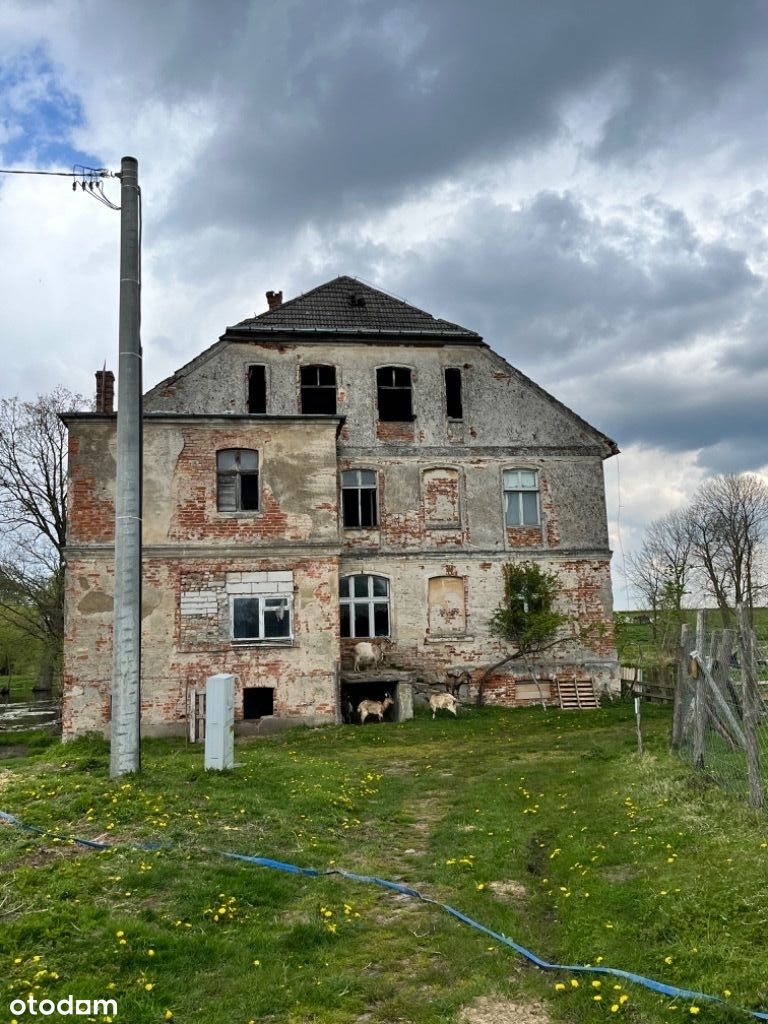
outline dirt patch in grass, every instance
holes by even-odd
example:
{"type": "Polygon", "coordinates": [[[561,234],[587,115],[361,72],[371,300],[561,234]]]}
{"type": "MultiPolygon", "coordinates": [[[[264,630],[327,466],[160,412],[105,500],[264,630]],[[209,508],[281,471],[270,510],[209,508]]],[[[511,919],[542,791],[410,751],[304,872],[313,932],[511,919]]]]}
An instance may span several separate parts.
{"type": "Polygon", "coordinates": [[[463,1009],[461,1020],[469,1024],[551,1024],[551,1019],[544,1004],[539,1002],[525,1003],[515,1002],[499,997],[487,996],[479,998],[471,1005],[463,1009]]]}
{"type": "Polygon", "coordinates": [[[519,903],[527,901],[529,894],[528,889],[521,883],[514,880],[506,881],[495,881],[487,883],[487,889],[500,898],[513,903],[519,903]]]}

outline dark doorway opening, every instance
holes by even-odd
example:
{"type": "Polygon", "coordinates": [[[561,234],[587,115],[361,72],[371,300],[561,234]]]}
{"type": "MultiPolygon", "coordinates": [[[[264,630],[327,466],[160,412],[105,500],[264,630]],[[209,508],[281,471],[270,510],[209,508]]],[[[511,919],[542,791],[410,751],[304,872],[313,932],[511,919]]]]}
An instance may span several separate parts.
{"type": "MultiPolygon", "coordinates": [[[[388,693],[394,700],[396,696],[396,682],[386,681],[382,682],[368,681],[363,683],[343,683],[341,687],[341,697],[342,719],[346,724],[360,724],[359,705],[362,700],[383,701],[388,693]]],[[[396,721],[397,705],[391,705],[384,714],[384,721],[396,721]]],[[[378,717],[374,716],[368,718],[365,724],[379,721],[378,717]]]]}
{"type": "Polygon", "coordinates": [[[243,719],[250,720],[272,715],[274,711],[274,689],[270,687],[245,687],[243,691],[243,719]]]}

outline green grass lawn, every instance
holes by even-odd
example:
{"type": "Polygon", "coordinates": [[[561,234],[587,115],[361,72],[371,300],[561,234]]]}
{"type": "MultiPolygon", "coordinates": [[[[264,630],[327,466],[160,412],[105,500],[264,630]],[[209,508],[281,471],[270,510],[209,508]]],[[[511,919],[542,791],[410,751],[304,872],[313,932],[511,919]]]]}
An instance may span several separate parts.
{"type": "Polygon", "coordinates": [[[647,755],[638,758],[630,706],[618,705],[593,712],[466,710],[458,720],[421,715],[409,723],[304,730],[236,744],[236,770],[221,774],[202,771],[202,750],[176,741],[145,742],[141,777],[115,782],[108,779],[108,748],[100,741],[38,745],[23,759],[0,761],[0,808],[63,836],[107,837],[115,850],[99,852],[0,826],[0,1024],[11,1020],[10,1001],[33,990],[38,998],[115,998],[119,1021],[141,1024],[172,1020],[186,1024],[450,1022],[481,996],[524,1003],[545,1000],[552,1019],[578,1022],[683,1020],[748,1020],[734,1012],[655,995],[625,981],[537,971],[512,951],[427,904],[337,877],[305,878],[224,859],[217,850],[256,854],[320,868],[332,866],[403,881],[504,933],[550,961],[614,966],[727,998],[734,1005],[768,1009],[768,822],[697,778],[667,752],[668,708],[645,708],[647,755]],[[129,844],[155,841],[168,845],[149,853],[129,844]]]}

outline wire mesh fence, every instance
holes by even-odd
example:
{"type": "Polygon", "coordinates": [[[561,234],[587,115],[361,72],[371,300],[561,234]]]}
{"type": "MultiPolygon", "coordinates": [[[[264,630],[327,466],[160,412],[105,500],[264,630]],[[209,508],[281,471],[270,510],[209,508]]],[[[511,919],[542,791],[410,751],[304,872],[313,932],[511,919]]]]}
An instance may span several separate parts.
{"type": "Polygon", "coordinates": [[[768,643],[756,636],[749,625],[744,611],[740,608],[737,629],[706,629],[706,615],[700,612],[695,635],[687,626],[682,629],[674,710],[672,744],[683,759],[737,796],[746,800],[755,808],[765,809],[768,804],[767,780],[768,750],[768,643]]]}

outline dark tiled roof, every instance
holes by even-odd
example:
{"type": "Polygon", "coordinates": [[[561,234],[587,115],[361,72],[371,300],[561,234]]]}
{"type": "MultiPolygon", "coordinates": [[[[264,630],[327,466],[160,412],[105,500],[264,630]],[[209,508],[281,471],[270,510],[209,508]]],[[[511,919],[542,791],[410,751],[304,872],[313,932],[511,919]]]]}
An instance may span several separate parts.
{"type": "Polygon", "coordinates": [[[447,337],[480,340],[479,334],[434,316],[403,301],[348,276],[339,277],[258,316],[244,320],[228,330],[236,333],[308,332],[350,333],[357,335],[374,334],[447,337]]]}

